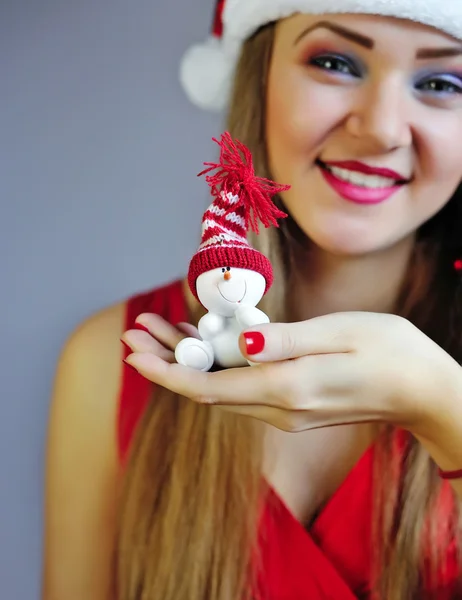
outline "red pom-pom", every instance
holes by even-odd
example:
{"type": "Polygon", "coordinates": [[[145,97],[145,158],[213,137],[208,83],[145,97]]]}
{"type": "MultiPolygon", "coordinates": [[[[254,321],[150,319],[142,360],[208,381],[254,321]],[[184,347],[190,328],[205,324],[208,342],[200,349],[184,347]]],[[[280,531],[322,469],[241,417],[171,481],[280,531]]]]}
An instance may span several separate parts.
{"type": "Polygon", "coordinates": [[[454,263],[454,269],[459,272],[461,272],[462,270],[462,259],[456,259],[454,263]]]}
{"type": "Polygon", "coordinates": [[[211,188],[212,196],[219,197],[222,192],[238,196],[238,202],[231,206],[230,210],[234,210],[240,206],[244,207],[245,215],[245,229],[251,228],[258,234],[258,220],[266,227],[273,226],[278,226],[277,219],[287,217],[287,214],[279,210],[272,202],[271,198],[276,194],[290,189],[290,185],[280,185],[269,179],[256,176],[250,151],[244,144],[237,140],[233,140],[229,132],[224,132],[220,141],[213,139],[220,147],[220,163],[203,163],[207,168],[197,175],[199,176],[206,175],[206,180],[211,188]],[[209,175],[213,171],[217,171],[213,175],[209,175]]]}

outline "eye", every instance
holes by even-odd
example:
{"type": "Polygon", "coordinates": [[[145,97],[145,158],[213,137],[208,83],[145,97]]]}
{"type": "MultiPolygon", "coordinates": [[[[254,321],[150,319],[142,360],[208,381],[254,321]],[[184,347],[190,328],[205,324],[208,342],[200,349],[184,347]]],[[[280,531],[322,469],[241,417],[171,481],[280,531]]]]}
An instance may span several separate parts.
{"type": "Polygon", "coordinates": [[[229,266],[225,269],[228,271],[232,270],[231,269],[229,266]]]}
{"type": "Polygon", "coordinates": [[[462,78],[457,76],[446,75],[444,76],[432,76],[426,78],[416,85],[417,89],[424,92],[429,92],[435,95],[447,95],[462,94],[462,78]]]}
{"type": "Polygon", "coordinates": [[[360,73],[358,68],[353,61],[346,57],[338,55],[325,54],[323,55],[319,55],[314,57],[309,60],[309,64],[319,69],[332,72],[355,77],[359,77],[360,73]]]}
{"type": "Polygon", "coordinates": [[[222,273],[225,273],[226,269],[224,268],[222,268],[222,273]]]}

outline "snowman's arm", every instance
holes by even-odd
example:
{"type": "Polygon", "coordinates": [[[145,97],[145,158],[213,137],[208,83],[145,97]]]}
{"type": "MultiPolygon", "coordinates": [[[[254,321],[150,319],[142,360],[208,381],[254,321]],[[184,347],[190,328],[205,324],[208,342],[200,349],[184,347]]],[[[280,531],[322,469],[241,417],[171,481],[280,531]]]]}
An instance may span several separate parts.
{"type": "Polygon", "coordinates": [[[252,306],[242,306],[237,309],[235,313],[235,317],[238,323],[243,329],[270,322],[269,318],[264,312],[257,308],[252,306]]]}
{"type": "Polygon", "coordinates": [[[198,328],[199,334],[203,340],[210,340],[223,331],[225,327],[225,322],[226,318],[213,312],[209,312],[201,318],[198,324],[198,328]]]}

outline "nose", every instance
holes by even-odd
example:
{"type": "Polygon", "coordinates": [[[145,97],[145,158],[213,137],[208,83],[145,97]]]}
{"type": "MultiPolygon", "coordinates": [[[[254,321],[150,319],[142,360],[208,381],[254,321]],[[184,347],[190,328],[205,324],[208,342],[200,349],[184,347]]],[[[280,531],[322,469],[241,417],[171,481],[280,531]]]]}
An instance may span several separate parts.
{"type": "Polygon", "coordinates": [[[231,279],[231,273],[230,271],[226,271],[224,274],[224,278],[227,282],[228,281],[231,279]]]}
{"type": "Polygon", "coordinates": [[[347,121],[347,131],[354,137],[367,143],[369,152],[383,153],[411,145],[412,141],[412,127],[411,127],[409,94],[403,82],[388,78],[378,82],[371,82],[367,89],[363,89],[358,96],[358,102],[354,107],[347,121]]]}

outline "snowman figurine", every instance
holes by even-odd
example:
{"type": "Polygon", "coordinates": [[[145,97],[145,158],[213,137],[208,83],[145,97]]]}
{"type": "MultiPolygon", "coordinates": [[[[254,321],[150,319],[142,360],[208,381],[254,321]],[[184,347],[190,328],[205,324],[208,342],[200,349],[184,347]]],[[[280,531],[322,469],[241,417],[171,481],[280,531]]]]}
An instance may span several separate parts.
{"type": "Polygon", "coordinates": [[[268,316],[256,307],[273,283],[273,271],[269,259],[250,245],[247,239],[249,225],[258,234],[258,219],[267,227],[271,225],[278,226],[276,219],[288,216],[277,209],[271,200],[271,195],[289,189],[289,186],[278,186],[272,181],[255,176],[250,153],[244,145],[232,139],[226,132],[219,143],[221,149],[220,164],[204,163],[209,167],[199,175],[218,169],[218,174],[206,177],[215,199],[203,215],[201,243],[189,266],[188,281],[191,291],[208,312],[198,322],[198,331],[201,339],[185,338],[176,346],[175,355],[177,363],[202,371],[208,371],[215,364],[225,368],[244,366],[252,363],[243,356],[239,348],[239,338],[242,331],[250,327],[269,322],[268,316]]]}
{"type": "Polygon", "coordinates": [[[199,320],[198,329],[201,339],[185,338],[176,346],[175,357],[178,363],[203,371],[208,371],[214,363],[224,367],[236,367],[248,364],[240,351],[238,342],[241,332],[246,328],[269,322],[267,315],[256,307],[263,296],[266,288],[266,280],[261,273],[247,269],[225,266],[212,269],[201,274],[196,281],[197,296],[208,312],[199,320]]]}

